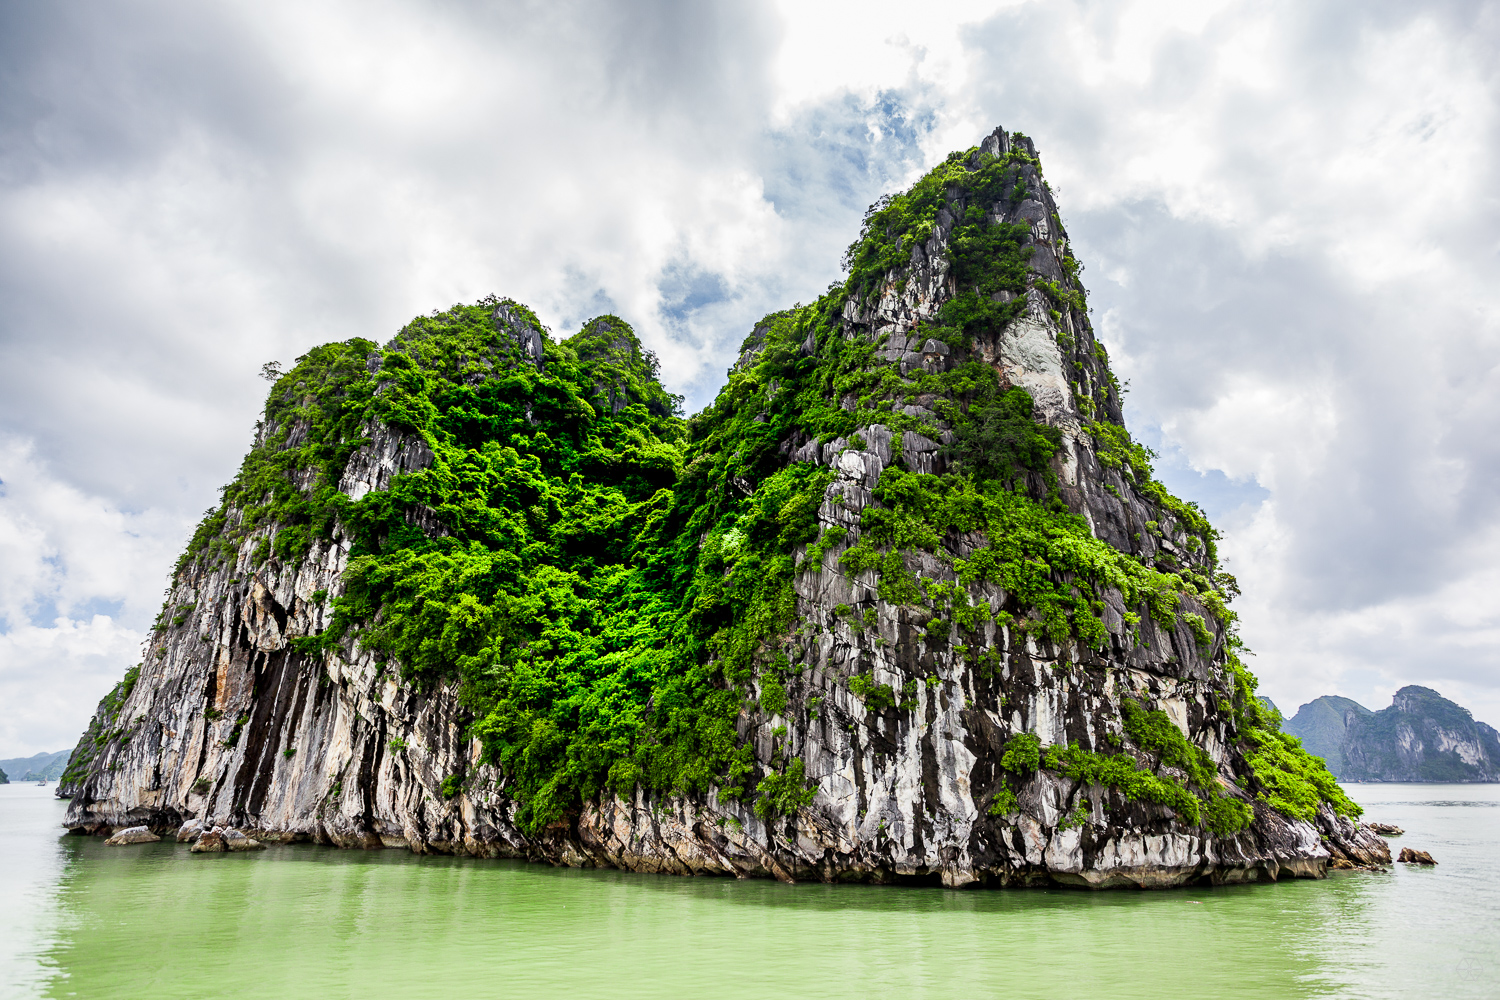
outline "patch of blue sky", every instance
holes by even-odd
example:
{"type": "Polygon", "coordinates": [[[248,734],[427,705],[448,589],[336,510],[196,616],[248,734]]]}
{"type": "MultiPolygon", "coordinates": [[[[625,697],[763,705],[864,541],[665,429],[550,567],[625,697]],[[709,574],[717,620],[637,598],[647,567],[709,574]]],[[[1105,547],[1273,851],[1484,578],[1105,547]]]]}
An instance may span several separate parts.
{"type": "Polygon", "coordinates": [[[1158,427],[1131,428],[1137,440],[1158,454],[1153,463],[1156,477],[1174,496],[1197,503],[1215,526],[1222,528],[1230,521],[1237,521],[1249,515],[1272,495],[1254,477],[1232,478],[1219,469],[1200,470],[1193,467],[1186,452],[1174,445],[1163,445],[1158,427]]]}
{"type": "Polygon", "coordinates": [[[669,329],[684,327],[694,314],[706,307],[726,301],[732,296],[730,286],[722,275],[713,271],[701,269],[690,262],[675,262],[664,268],[658,286],[661,297],[660,313],[669,329]]]}

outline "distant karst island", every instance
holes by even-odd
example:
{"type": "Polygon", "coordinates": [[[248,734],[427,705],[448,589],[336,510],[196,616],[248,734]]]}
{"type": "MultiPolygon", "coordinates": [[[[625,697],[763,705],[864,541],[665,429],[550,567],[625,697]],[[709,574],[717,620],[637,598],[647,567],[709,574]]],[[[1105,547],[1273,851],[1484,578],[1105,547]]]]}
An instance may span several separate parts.
{"type": "Polygon", "coordinates": [[[1283,723],[1282,730],[1300,738],[1305,749],[1326,761],[1329,769],[1342,781],[1416,782],[1500,782],[1500,735],[1495,728],[1474,719],[1471,712],[1428,688],[1410,684],[1396,692],[1391,706],[1375,712],[1346,697],[1324,696],[1301,706],[1295,715],[1283,723]]]}
{"type": "Polygon", "coordinates": [[[74,748],[70,747],[63,750],[51,753],[39,753],[30,757],[6,759],[0,760],[0,783],[8,783],[12,781],[57,781],[61,776],[74,748]]]}

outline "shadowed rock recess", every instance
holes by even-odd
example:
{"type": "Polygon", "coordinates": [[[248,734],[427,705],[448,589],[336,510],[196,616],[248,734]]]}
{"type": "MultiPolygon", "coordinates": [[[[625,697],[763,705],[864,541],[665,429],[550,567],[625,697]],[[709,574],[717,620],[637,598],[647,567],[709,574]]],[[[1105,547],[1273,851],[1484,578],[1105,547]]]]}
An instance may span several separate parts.
{"type": "Polygon", "coordinates": [[[686,420],[627,323],[605,315],[559,343],[522,304],[496,298],[414,320],[384,348],[360,339],[313,349],[273,386],[251,453],[182,556],[143,660],[106,698],[69,765],[67,826],[87,833],[143,824],[165,833],[191,817],[267,839],[508,857],[681,874],[972,885],[1158,886],[1322,875],[1328,867],[1387,863],[1390,855],[1325,769],[1259,707],[1226,604],[1235,582],[1215,569],[1215,533],[1197,508],[1168,495],[1122,424],[1118,386],[1091,328],[1076,263],[1030,139],[999,130],[872,208],[845,261],[849,277],[815,302],[768,316],[754,328],[714,405],[686,420]]]}

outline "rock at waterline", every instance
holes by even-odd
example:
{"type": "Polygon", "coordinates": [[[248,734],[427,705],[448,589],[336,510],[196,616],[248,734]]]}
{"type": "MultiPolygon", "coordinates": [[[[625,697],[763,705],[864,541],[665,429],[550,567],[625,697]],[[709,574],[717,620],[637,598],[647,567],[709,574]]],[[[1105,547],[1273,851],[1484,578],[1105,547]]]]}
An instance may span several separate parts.
{"type": "Polygon", "coordinates": [[[1404,831],[1403,829],[1393,824],[1381,823],[1372,823],[1364,824],[1371,830],[1379,835],[1391,837],[1403,835],[1404,831]]]}
{"type": "Polygon", "coordinates": [[[228,851],[237,852],[265,850],[265,845],[254,839],[249,837],[237,829],[231,828],[223,831],[223,838],[228,851]]]}
{"type": "Polygon", "coordinates": [[[180,843],[189,842],[194,842],[204,833],[207,828],[201,820],[193,819],[182,824],[176,835],[176,841],[180,843]]]}
{"type": "Polygon", "coordinates": [[[1429,865],[1436,865],[1437,863],[1428,852],[1415,850],[1410,848],[1403,848],[1400,853],[1398,859],[1401,862],[1412,864],[1429,865]]]}
{"type": "Polygon", "coordinates": [[[147,843],[160,841],[162,838],[152,832],[145,826],[137,826],[121,830],[115,833],[105,841],[105,845],[115,845],[113,846],[147,843]]]}
{"type": "Polygon", "coordinates": [[[210,830],[205,830],[189,850],[194,853],[246,852],[266,849],[265,845],[247,836],[240,829],[215,827],[210,830]]]}
{"type": "Polygon", "coordinates": [[[193,853],[220,853],[227,850],[222,832],[218,829],[204,831],[189,849],[193,853]]]}

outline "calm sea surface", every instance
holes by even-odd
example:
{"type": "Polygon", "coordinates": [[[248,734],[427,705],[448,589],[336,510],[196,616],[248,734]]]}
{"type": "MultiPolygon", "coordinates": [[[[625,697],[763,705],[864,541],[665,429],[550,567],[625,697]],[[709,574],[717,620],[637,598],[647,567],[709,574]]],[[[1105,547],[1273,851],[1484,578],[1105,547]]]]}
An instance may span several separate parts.
{"type": "Polygon", "coordinates": [[[1440,866],[1270,885],[1161,891],[968,891],[736,881],[559,869],[508,862],[418,857],[404,851],[356,852],[293,844],[250,855],[190,856],[184,844],[105,847],[99,839],[58,836],[65,805],[36,785],[0,786],[0,996],[107,998],[317,998],[912,997],[1156,998],[1161,997],[1500,997],[1500,786],[1348,785],[1371,819],[1397,823],[1408,832],[1392,844],[1429,850],[1440,866]]]}

